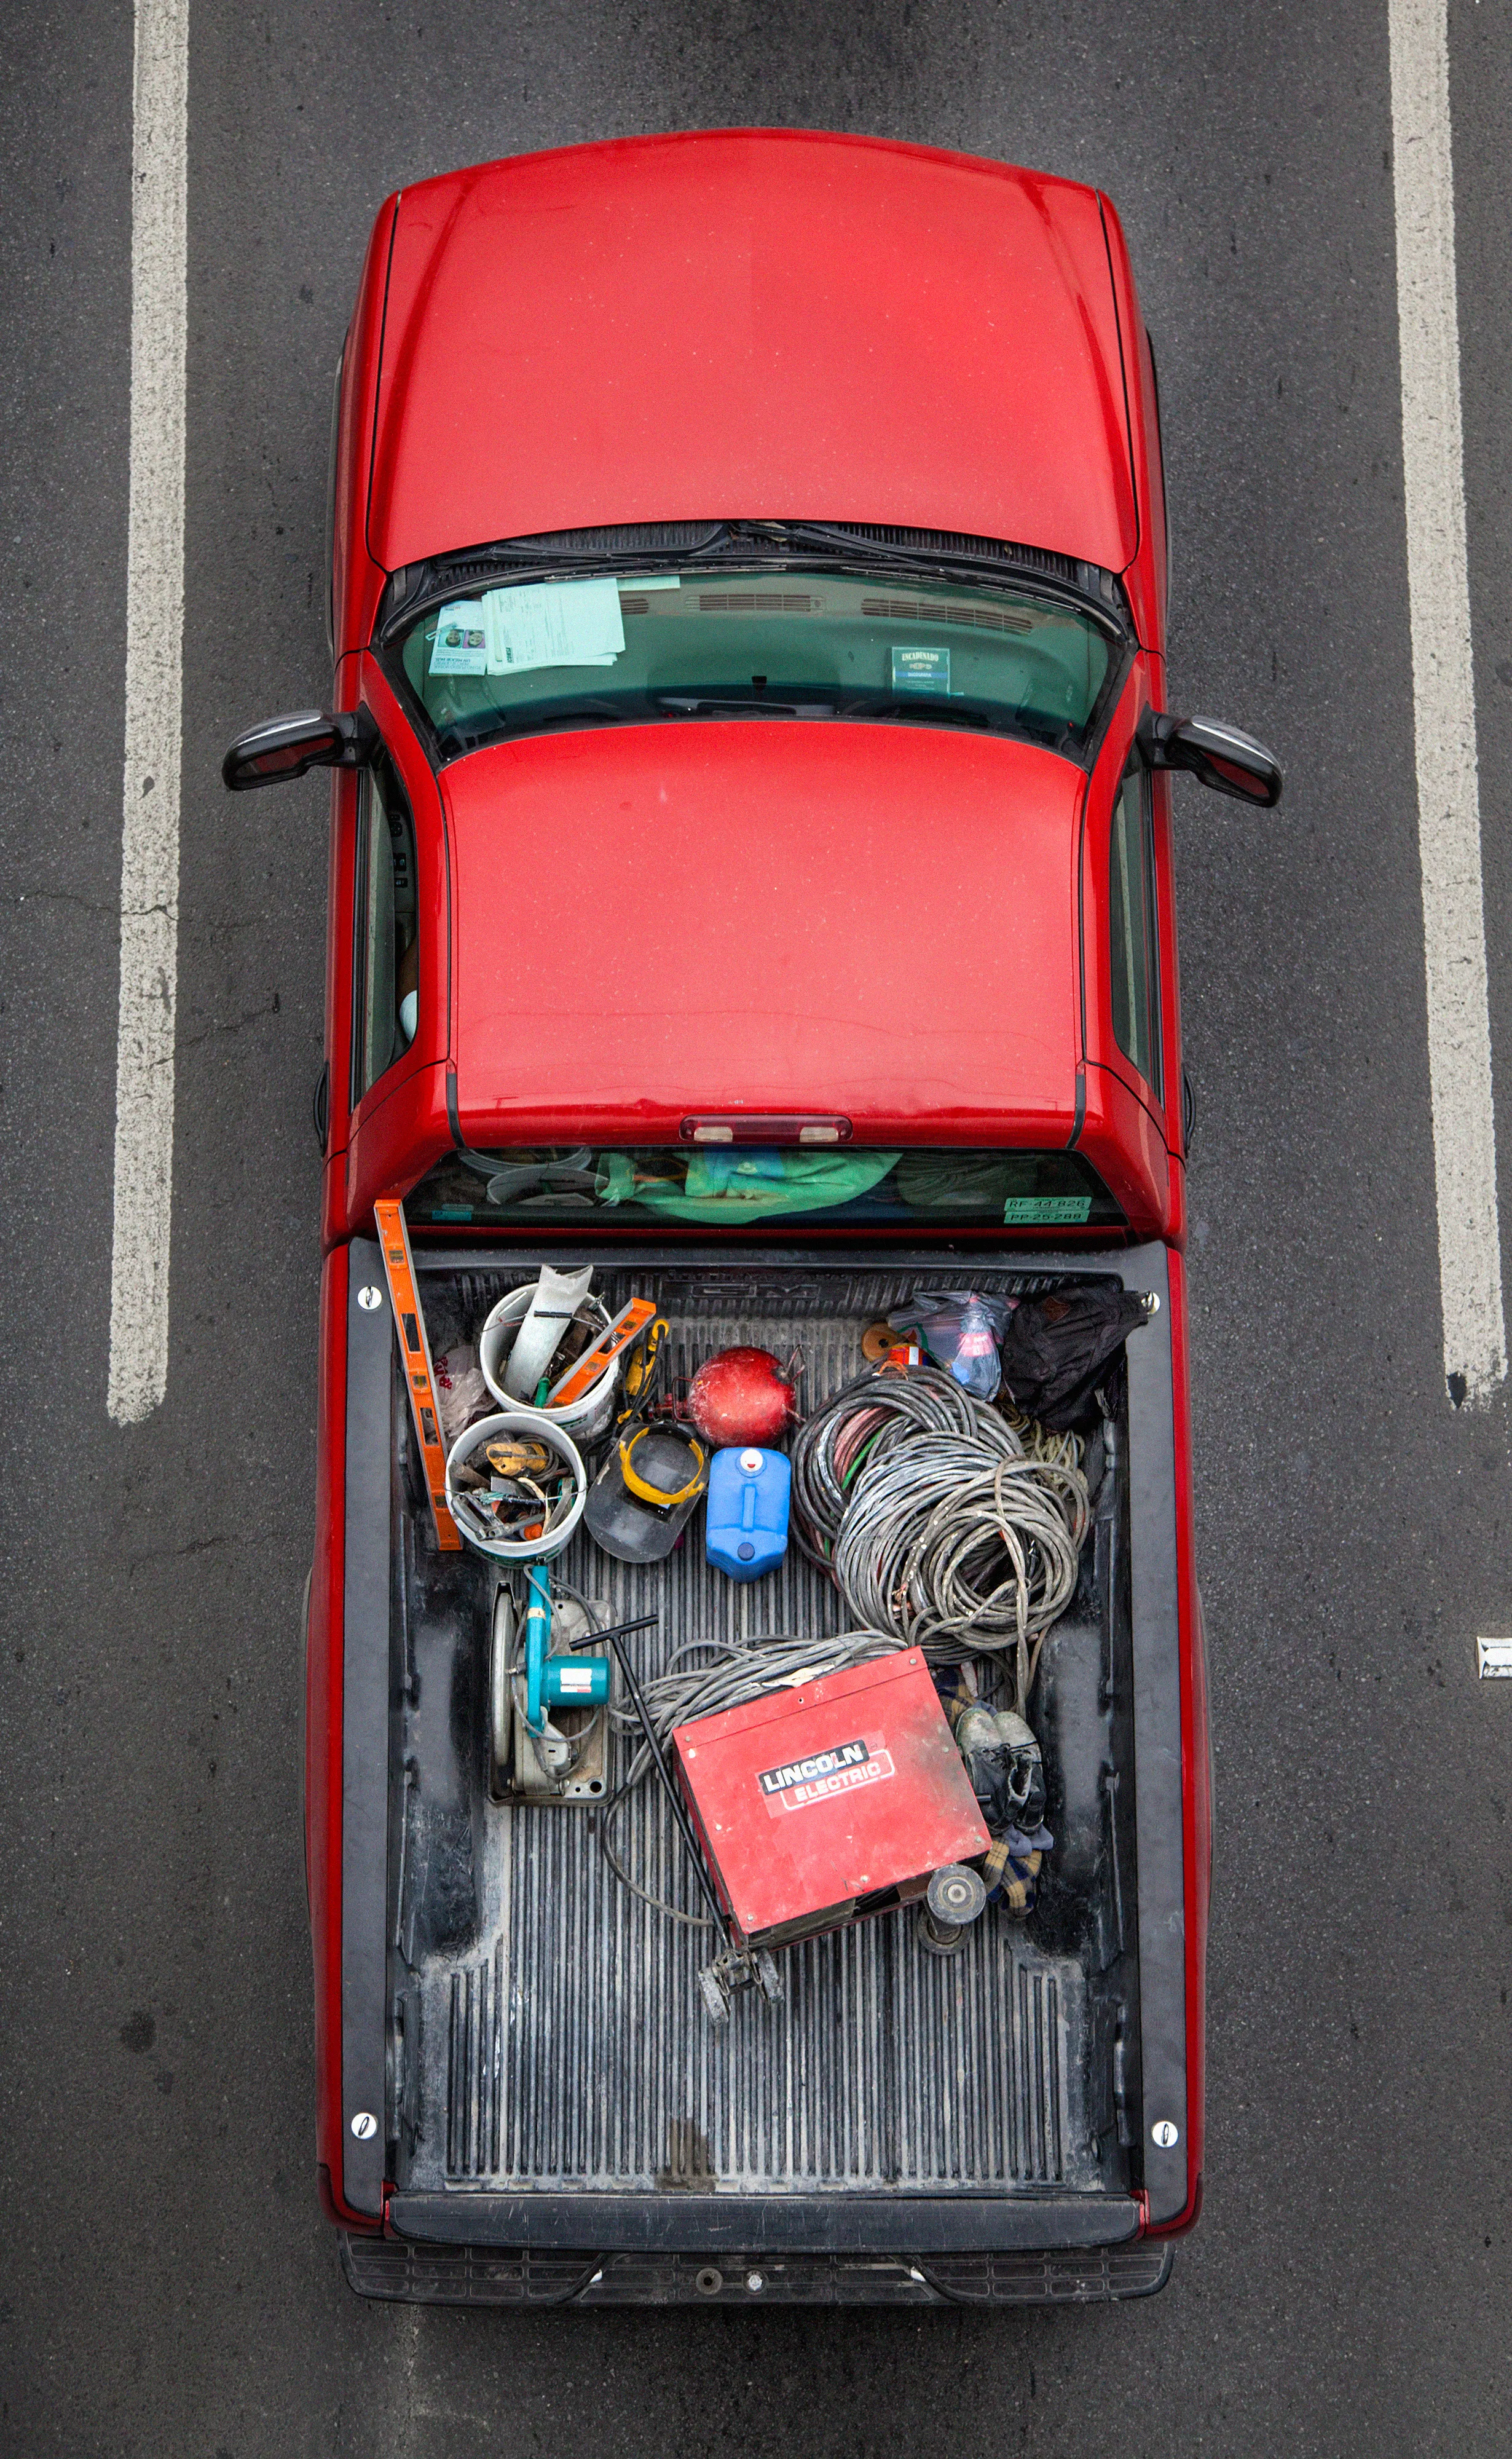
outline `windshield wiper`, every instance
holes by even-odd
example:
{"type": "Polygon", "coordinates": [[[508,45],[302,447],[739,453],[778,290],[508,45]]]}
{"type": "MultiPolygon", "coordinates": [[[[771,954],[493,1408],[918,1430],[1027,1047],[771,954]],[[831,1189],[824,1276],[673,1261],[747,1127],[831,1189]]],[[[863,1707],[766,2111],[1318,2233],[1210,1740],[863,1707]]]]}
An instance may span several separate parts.
{"type": "Polygon", "coordinates": [[[964,707],[941,695],[910,692],[907,697],[867,696],[847,706],[844,713],[881,719],[921,719],[971,726],[990,731],[995,721],[979,709],[964,707]]]}
{"type": "Polygon", "coordinates": [[[953,585],[1008,589],[1066,605],[1091,616],[1104,633],[1124,641],[1129,637],[1125,599],[1116,576],[1063,557],[1053,558],[1061,570],[1047,570],[1042,557],[1021,560],[1015,547],[996,540],[941,537],[933,542],[926,534],[892,537],[872,534],[867,527],[807,521],[734,525],[733,547],[763,538],[779,561],[800,561],[809,553],[840,561],[851,571],[906,574],[953,585]]]}
{"type": "Polygon", "coordinates": [[[764,695],[728,696],[724,695],[662,693],[655,696],[657,707],[691,715],[734,715],[766,714],[799,717],[830,717],[835,714],[835,704],[829,702],[807,703],[764,695]]]}
{"type": "Polygon", "coordinates": [[[587,699],[565,706],[557,705],[542,712],[496,710],[472,726],[455,722],[437,729],[437,744],[444,757],[454,751],[459,753],[523,733],[547,730],[556,727],[624,722],[630,713],[616,704],[587,699]]]}
{"type": "Polygon", "coordinates": [[[461,593],[505,581],[610,574],[632,580],[640,574],[664,573],[674,565],[709,572],[736,563],[779,571],[795,566],[835,569],[854,577],[888,574],[1028,594],[1090,615],[1104,632],[1124,641],[1131,638],[1126,600],[1115,575],[1057,556],[1050,570],[1042,557],[999,541],[925,533],[879,534],[867,525],[742,519],[578,532],[495,542],[403,568],[389,578],[376,637],[382,646],[425,613],[461,593]]]}
{"type": "Polygon", "coordinates": [[[756,715],[950,725],[979,731],[1004,732],[1059,746],[1065,730],[1049,727],[1019,712],[985,709],[941,694],[868,692],[838,695],[833,701],[806,702],[788,696],[665,692],[654,696],[656,707],[678,715],[738,717],[756,715]]]}

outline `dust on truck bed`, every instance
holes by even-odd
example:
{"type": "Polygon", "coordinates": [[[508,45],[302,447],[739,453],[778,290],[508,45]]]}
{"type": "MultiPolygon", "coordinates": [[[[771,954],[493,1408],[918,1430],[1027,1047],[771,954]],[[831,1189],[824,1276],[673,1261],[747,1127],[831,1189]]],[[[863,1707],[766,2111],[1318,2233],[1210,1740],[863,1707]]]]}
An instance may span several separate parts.
{"type": "MultiPolygon", "coordinates": [[[[1141,2293],[1165,2278],[1165,2250],[1137,2244],[1144,2185],[1142,1965],[1166,1998],[1156,2057],[1181,2065],[1179,1864],[1164,1867],[1180,1817],[1169,1340],[1160,1311],[1129,1344],[1126,1397],[1084,1448],[1091,1517],[1071,1603],[1044,1638],[1032,1696],[1053,1839],[1027,1920],[995,1902],[946,1955],[928,1952],[912,1902],[781,1948],[782,2000],[744,1992],[724,2025],[708,2021],[698,1977],[716,1946],[682,1838],[654,1779],[615,1799],[640,1738],[617,1726],[596,1794],[566,1803],[500,1798],[491,1773],[489,1665],[500,1574],[475,1552],[438,1552],[388,1306],[357,1303],[383,1281],[376,1248],[355,1243],[349,1275],[343,1998],[350,2097],[389,2112],[384,2141],[348,2145],[347,2200],[388,2187],[388,2240],[347,2241],[348,2276],[368,2293],[511,2302],[556,2297],[794,2296],[1002,2299],[1141,2293]],[[1159,1824],[1166,1838],[1141,1888],[1142,1847],[1159,1824]]],[[[962,1284],[1003,1297],[1104,1274],[1161,1296],[1166,1256],[1158,1247],[995,1267],[928,1256],[858,1271],[852,1258],[600,1252],[593,1287],[611,1312],[645,1293],[668,1319],[674,1375],[736,1343],[801,1359],[800,1408],[810,1414],[863,1372],[866,1327],[920,1293],[962,1284]]],[[[831,1580],[792,1544],[775,1573],[742,1585],[708,1566],[699,1521],[662,1564],[613,1561],[580,1528],[552,1572],[601,1628],[658,1616],[627,1644],[644,1682],[709,1641],[816,1640],[854,1626],[831,1580]]],[[[421,1249],[414,1259],[433,1347],[445,1348],[539,1267],[540,1256],[421,1249]]]]}

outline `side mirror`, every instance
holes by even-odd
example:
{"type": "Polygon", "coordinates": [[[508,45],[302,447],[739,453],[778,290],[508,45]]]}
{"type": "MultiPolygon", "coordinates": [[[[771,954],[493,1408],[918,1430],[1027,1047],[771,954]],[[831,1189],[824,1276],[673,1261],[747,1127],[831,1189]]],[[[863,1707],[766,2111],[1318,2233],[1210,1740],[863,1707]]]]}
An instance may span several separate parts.
{"type": "Polygon", "coordinates": [[[247,790],[296,778],[318,767],[358,767],[369,761],[378,742],[375,725],[366,708],[336,714],[305,711],[269,721],[243,733],[229,748],[222,762],[222,782],[230,791],[247,790]]]}
{"type": "Polygon", "coordinates": [[[1283,780],[1279,764],[1268,749],[1239,729],[1203,718],[1182,718],[1147,712],[1141,727],[1141,745],[1151,767],[1187,770],[1212,789],[1264,808],[1273,808],[1280,801],[1283,780]]]}

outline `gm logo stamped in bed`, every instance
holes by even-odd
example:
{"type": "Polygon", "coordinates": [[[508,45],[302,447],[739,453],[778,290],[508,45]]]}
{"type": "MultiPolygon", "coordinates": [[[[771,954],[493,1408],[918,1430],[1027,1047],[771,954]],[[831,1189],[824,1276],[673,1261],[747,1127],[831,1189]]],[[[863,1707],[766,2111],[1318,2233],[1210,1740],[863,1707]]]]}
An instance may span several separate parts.
{"type": "Polygon", "coordinates": [[[842,1742],[825,1751],[759,1773],[757,1779],[769,1812],[778,1816],[893,1777],[894,1764],[880,1734],[842,1742]]]}

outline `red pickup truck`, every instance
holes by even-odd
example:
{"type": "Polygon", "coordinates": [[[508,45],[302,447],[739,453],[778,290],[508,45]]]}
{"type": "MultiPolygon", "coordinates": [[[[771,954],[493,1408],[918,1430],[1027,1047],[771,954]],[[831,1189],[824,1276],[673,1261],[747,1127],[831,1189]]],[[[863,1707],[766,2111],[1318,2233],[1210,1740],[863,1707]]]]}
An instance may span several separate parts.
{"type": "MultiPolygon", "coordinates": [[[[1093,189],[985,160],[837,136],[742,131],[610,143],[496,162],[407,189],[378,213],[337,378],[331,480],[332,708],[258,726],[226,755],[233,788],[332,772],[316,1552],[307,1618],[306,1830],[317,2007],[319,2179],[352,2285],[369,2295],[460,2301],[1015,2301],[1148,2293],[1200,2208],[1209,1785],[1201,1619],[1193,1564],[1184,1258],[1186,1152],[1168,771],[1266,806],[1281,791],[1274,760],[1245,735],[1166,709],[1166,536],[1155,366],[1116,212],[1093,189]],[[904,1904],[788,1945],[780,2005],[750,1992],[718,2027],[700,1997],[699,1901],[669,1798],[643,1787],[610,1860],[606,1806],[631,1749],[620,1698],[602,1772],[567,1797],[509,1780],[491,1652],[510,1589],[478,1548],[442,1549],[411,1419],[373,1208],[401,1198],[432,1351],[463,1357],[508,1293],[585,1265],[605,1313],[649,1296],[680,1376],[733,1342],[799,1360],[805,1414],[862,1374],[868,1327],[964,1284],[1000,1309],[1058,1292],[1123,1288],[1147,1307],[1079,1456],[1088,1503],[1072,1596],[1042,1638],[1031,1698],[1050,1836],[1032,1909],[998,1902],[935,1955],[904,1904]]],[[[579,1527],[556,1567],[596,1631],[655,1615],[634,1643],[648,1685],[682,1651],[784,1634],[818,1648],[847,1618],[824,1564],[795,1550],[762,1583],[711,1571],[696,1526],[658,1562],[620,1560],[579,1527]]]]}

